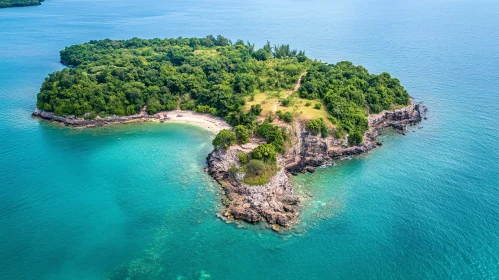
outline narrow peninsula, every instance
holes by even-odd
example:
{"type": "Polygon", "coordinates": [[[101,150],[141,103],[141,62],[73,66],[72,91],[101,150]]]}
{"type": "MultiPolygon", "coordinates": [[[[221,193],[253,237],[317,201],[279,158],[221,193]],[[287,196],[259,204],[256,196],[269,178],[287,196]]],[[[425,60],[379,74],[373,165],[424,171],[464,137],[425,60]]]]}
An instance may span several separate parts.
{"type": "Polygon", "coordinates": [[[0,0],[0,8],[19,7],[32,6],[39,5],[45,0],[0,0]]]}
{"type": "Polygon", "coordinates": [[[208,172],[222,187],[224,208],[220,216],[228,220],[237,219],[253,222],[266,221],[275,231],[296,223],[303,199],[295,194],[289,178],[301,172],[313,172],[317,166],[327,166],[333,160],[365,153],[382,144],[376,140],[380,130],[387,127],[403,130],[421,121],[424,111],[421,104],[415,104],[398,79],[391,77],[389,73],[371,74],[364,68],[348,62],[329,64],[308,58],[304,52],[291,49],[289,45],[273,45],[269,43],[258,49],[252,44],[239,40],[235,42],[223,37],[210,35],[204,38],[101,40],[68,47],[61,52],[61,62],[69,67],[49,75],[42,85],[33,116],[75,127],[92,127],[115,123],[146,121],[198,121],[218,133],[213,141],[214,151],[208,155],[208,172]]]}

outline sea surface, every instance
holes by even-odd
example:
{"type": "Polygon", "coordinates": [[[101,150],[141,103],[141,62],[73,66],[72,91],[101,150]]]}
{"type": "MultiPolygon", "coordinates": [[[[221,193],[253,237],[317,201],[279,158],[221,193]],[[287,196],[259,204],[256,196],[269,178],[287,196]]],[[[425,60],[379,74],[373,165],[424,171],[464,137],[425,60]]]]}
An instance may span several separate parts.
{"type": "Polygon", "coordinates": [[[495,0],[352,0],[268,1],[190,0],[174,1],[130,0],[47,0],[40,6],[0,10],[0,279],[419,279],[499,279],[499,2],[495,0]],[[400,80],[414,98],[429,107],[428,120],[409,130],[405,136],[388,131],[382,138],[384,145],[378,150],[330,168],[292,178],[297,190],[308,198],[298,226],[286,234],[278,234],[259,226],[227,224],[216,217],[220,195],[217,187],[202,170],[214,135],[197,127],[183,124],[138,124],[78,131],[43,123],[30,117],[40,85],[48,74],[63,68],[59,61],[59,51],[69,45],[105,38],[203,37],[209,34],[221,34],[234,40],[243,39],[261,46],[269,39],[273,44],[290,43],[294,48],[306,50],[308,56],[332,63],[346,59],[364,66],[373,73],[389,72],[400,80]]]}

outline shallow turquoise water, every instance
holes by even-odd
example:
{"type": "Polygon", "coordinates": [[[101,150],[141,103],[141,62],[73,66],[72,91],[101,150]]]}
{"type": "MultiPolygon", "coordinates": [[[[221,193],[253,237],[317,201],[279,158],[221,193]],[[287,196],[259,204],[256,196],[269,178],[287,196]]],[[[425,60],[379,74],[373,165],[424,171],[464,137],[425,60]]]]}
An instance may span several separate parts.
{"type": "Polygon", "coordinates": [[[434,1],[357,0],[351,1],[256,1],[248,2],[187,0],[178,2],[93,0],[83,2],[48,0],[41,6],[0,10],[0,191],[0,279],[124,279],[127,273],[134,270],[137,279],[197,279],[209,276],[213,279],[364,279],[368,278],[423,279],[490,279],[499,277],[499,120],[499,2],[490,0],[434,1]],[[244,39],[262,45],[267,39],[275,43],[290,43],[313,57],[330,62],[350,60],[376,73],[387,71],[400,78],[411,94],[430,108],[429,119],[403,137],[389,133],[383,137],[385,145],[374,152],[332,168],[294,178],[297,190],[309,196],[299,227],[291,234],[279,235],[257,227],[242,229],[226,224],[215,216],[218,205],[217,189],[202,170],[213,135],[194,126],[175,124],[146,124],[77,131],[52,126],[30,118],[40,84],[47,74],[62,68],[58,61],[58,52],[67,45],[105,38],[204,36],[211,33],[244,39]]]}

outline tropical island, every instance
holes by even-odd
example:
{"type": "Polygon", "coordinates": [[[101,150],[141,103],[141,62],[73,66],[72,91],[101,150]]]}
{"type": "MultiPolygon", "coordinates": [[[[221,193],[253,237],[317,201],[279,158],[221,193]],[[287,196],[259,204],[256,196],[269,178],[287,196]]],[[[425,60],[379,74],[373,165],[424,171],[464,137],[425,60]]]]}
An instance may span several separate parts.
{"type": "Polygon", "coordinates": [[[41,5],[41,2],[45,1],[43,0],[0,0],[0,8],[17,7],[33,6],[37,5],[41,5]]]}
{"type": "Polygon", "coordinates": [[[32,116],[76,127],[91,127],[109,124],[143,121],[181,121],[187,119],[204,123],[218,133],[213,141],[214,150],[208,157],[208,172],[219,182],[224,192],[222,217],[228,220],[239,219],[251,222],[266,221],[274,230],[292,225],[300,212],[302,198],[294,194],[289,178],[290,174],[314,171],[317,166],[327,166],[332,160],[364,153],[380,145],[376,140],[381,128],[390,127],[401,130],[421,120],[420,104],[415,104],[398,79],[392,77],[387,73],[371,74],[364,68],[348,62],[329,64],[308,58],[303,51],[291,49],[289,45],[273,45],[269,43],[258,49],[251,43],[238,40],[234,43],[225,37],[211,35],[204,38],[101,40],[68,47],[61,51],[61,62],[69,67],[49,75],[44,82],[38,95],[37,108],[32,116]]]}

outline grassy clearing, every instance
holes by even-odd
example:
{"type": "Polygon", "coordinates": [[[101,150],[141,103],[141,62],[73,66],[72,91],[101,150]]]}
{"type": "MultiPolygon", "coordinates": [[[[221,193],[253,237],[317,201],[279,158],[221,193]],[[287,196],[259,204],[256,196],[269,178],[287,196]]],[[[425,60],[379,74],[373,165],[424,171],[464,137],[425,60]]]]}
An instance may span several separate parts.
{"type": "Polygon", "coordinates": [[[218,55],[218,51],[214,49],[199,49],[194,51],[194,55],[198,56],[201,55],[210,57],[213,56],[218,55]]]}
{"type": "Polygon", "coordinates": [[[262,174],[256,175],[251,175],[247,173],[243,179],[243,182],[249,185],[264,185],[268,183],[269,183],[270,179],[280,170],[275,164],[265,164],[265,167],[262,174]]]}
{"type": "Polygon", "coordinates": [[[289,106],[286,107],[282,106],[278,106],[278,110],[280,110],[284,113],[285,112],[291,112],[297,115],[299,119],[309,120],[311,119],[322,118],[327,121],[328,114],[326,110],[325,111],[325,106],[321,106],[321,109],[314,109],[314,105],[318,103],[322,105],[321,101],[298,98],[294,93],[291,97],[289,106]],[[311,105],[306,106],[308,102],[311,105]]]}
{"type": "Polygon", "coordinates": [[[321,106],[321,109],[315,109],[314,106],[317,103],[321,103],[321,101],[304,99],[298,97],[297,93],[293,93],[290,97],[290,101],[288,106],[281,106],[279,100],[286,97],[291,92],[288,90],[284,90],[279,92],[267,92],[255,94],[253,101],[251,101],[251,97],[248,97],[246,105],[246,111],[253,105],[260,104],[262,107],[262,116],[266,118],[269,116],[275,116],[275,111],[279,110],[284,113],[291,112],[297,120],[309,120],[319,118],[323,118],[330,128],[335,127],[327,120],[328,114],[324,106],[321,106]]]}
{"type": "Polygon", "coordinates": [[[263,110],[261,114],[267,114],[271,112],[273,112],[274,106],[279,99],[278,96],[284,96],[283,92],[267,92],[261,93],[262,92],[255,94],[254,99],[252,102],[250,97],[247,98],[246,108],[244,109],[248,110],[253,105],[259,104],[261,105],[263,110]]]}

